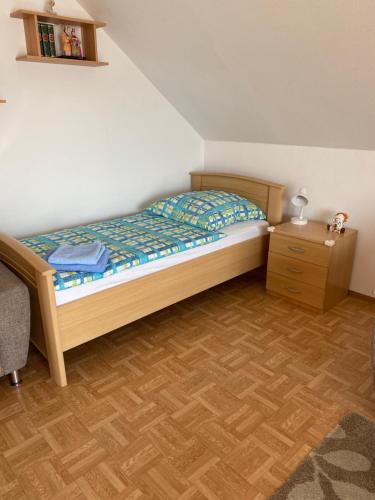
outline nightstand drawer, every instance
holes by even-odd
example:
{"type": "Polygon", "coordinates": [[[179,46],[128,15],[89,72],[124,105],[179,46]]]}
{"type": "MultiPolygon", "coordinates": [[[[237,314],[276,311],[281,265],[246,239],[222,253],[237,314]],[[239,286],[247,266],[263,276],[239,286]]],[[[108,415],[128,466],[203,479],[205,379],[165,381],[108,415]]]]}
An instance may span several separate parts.
{"type": "Polygon", "coordinates": [[[318,243],[314,243],[300,239],[276,234],[272,234],[270,244],[270,252],[281,254],[299,260],[316,264],[322,266],[328,267],[330,255],[330,248],[318,243]]]}
{"type": "Polygon", "coordinates": [[[268,271],[272,273],[276,273],[291,279],[324,289],[326,284],[328,269],[329,268],[316,265],[289,257],[274,253],[270,253],[268,261],[268,271]]]}
{"type": "Polygon", "coordinates": [[[298,301],[316,308],[322,309],[324,304],[325,292],[323,289],[319,288],[287,278],[283,276],[268,272],[267,279],[267,289],[281,295],[298,301]]]}

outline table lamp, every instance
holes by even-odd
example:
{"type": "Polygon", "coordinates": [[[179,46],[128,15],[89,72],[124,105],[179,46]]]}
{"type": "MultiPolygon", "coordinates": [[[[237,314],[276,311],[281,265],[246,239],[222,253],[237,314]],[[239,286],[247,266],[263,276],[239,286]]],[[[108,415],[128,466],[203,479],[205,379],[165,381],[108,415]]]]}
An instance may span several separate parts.
{"type": "Polygon", "coordinates": [[[309,201],[306,188],[300,188],[300,189],[297,193],[297,194],[292,197],[291,202],[293,205],[299,209],[299,215],[291,218],[291,223],[298,225],[305,225],[308,223],[308,219],[305,217],[303,217],[303,212],[304,208],[308,205],[309,201]]]}

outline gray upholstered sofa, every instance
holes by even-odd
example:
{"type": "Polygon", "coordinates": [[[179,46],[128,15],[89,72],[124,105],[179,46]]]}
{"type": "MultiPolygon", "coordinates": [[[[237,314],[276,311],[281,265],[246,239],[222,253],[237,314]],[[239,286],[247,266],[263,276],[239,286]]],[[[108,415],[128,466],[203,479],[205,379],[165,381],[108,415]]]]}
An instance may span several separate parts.
{"type": "Polygon", "coordinates": [[[30,331],[30,306],[28,289],[24,283],[7,268],[4,264],[0,262],[0,377],[9,374],[13,385],[18,385],[20,381],[18,370],[26,365],[29,345],[30,331]]]}

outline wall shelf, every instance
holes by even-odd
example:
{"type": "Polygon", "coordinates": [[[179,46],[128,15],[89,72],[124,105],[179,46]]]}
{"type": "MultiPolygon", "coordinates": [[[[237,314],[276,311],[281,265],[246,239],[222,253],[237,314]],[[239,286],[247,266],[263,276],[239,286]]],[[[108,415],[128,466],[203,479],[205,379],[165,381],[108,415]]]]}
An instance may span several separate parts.
{"type": "Polygon", "coordinates": [[[19,19],[23,19],[24,24],[27,54],[15,58],[19,61],[59,64],[94,67],[109,65],[107,62],[98,61],[96,30],[105,26],[105,23],[92,20],[85,20],[77,18],[55,15],[44,12],[39,12],[27,10],[18,10],[11,13],[10,17],[19,19]],[[46,57],[42,55],[40,45],[38,26],[38,22],[50,23],[58,25],[66,25],[79,26],[81,29],[85,59],[69,59],[58,57],[46,57]]]}
{"type": "Polygon", "coordinates": [[[26,55],[24,56],[20,56],[15,59],[18,61],[46,63],[58,64],[89,66],[105,66],[109,64],[108,62],[99,62],[88,60],[83,60],[67,59],[55,57],[35,56],[30,56],[26,55]]]}

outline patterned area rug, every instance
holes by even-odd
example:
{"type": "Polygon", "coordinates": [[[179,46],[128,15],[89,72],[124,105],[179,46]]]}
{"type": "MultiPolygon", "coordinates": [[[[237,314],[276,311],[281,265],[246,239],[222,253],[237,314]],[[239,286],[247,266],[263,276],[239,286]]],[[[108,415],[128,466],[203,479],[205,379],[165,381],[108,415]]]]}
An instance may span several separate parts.
{"type": "Polygon", "coordinates": [[[274,495],[269,498],[272,500],[375,500],[375,423],[371,422],[362,416],[354,413],[345,417],[336,427],[307,458],[301,465],[274,495]]]}

